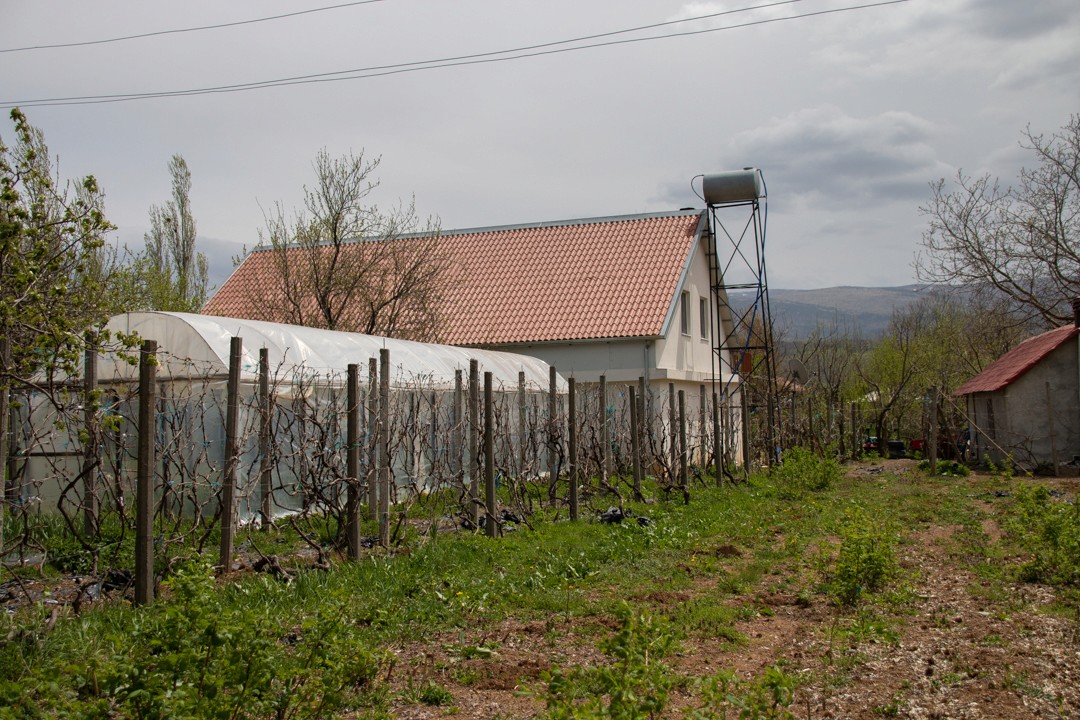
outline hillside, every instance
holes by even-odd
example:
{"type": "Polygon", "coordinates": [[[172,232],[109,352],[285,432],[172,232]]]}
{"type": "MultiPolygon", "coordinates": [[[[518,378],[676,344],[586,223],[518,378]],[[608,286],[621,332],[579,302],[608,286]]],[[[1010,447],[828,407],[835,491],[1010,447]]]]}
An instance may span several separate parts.
{"type": "MultiPolygon", "coordinates": [[[[790,339],[806,338],[819,324],[851,325],[865,337],[876,337],[886,328],[894,309],[905,306],[920,297],[929,286],[913,284],[899,287],[862,287],[844,286],[827,288],[798,290],[770,289],[769,293],[773,319],[777,329],[790,339]]],[[[753,299],[754,291],[740,290],[730,293],[731,303],[736,310],[746,309],[753,299]]]]}

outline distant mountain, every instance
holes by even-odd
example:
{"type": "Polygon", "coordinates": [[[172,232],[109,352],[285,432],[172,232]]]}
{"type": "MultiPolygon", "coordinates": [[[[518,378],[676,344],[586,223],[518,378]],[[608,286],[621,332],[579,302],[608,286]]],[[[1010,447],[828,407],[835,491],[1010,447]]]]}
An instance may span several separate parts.
{"type": "MultiPolygon", "coordinates": [[[[835,324],[841,327],[850,326],[867,338],[876,337],[884,331],[895,309],[908,305],[929,289],[927,285],[914,284],[898,287],[855,287],[847,286],[802,290],[769,289],[769,297],[774,326],[790,340],[806,338],[819,324],[835,324]]],[[[748,308],[755,295],[754,290],[734,290],[728,293],[732,307],[738,312],[748,308]]]]}

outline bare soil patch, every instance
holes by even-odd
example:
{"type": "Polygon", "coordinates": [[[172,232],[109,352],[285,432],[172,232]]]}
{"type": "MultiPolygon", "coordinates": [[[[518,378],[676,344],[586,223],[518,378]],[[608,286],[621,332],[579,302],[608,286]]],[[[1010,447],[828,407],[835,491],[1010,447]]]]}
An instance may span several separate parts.
{"type": "MultiPolygon", "coordinates": [[[[913,581],[910,601],[888,618],[897,638],[872,637],[857,640],[838,630],[851,625],[855,611],[838,608],[820,595],[808,599],[762,586],[729,600],[731,605],[757,608],[735,626],[746,641],[734,645],[728,638],[685,639],[668,663],[677,672],[701,678],[725,667],[751,679],[778,662],[801,679],[792,710],[797,718],[1074,718],[1080,715],[1080,622],[1049,611],[1056,598],[1051,587],[1023,584],[993,585],[972,571],[956,548],[960,526],[931,524],[915,531],[899,549],[899,561],[913,581]]],[[[400,648],[398,662],[411,668],[393,681],[401,687],[434,679],[453,693],[454,706],[440,707],[400,704],[393,711],[401,718],[528,718],[543,712],[543,703],[536,696],[542,673],[554,666],[593,665],[608,661],[597,649],[596,621],[558,619],[546,622],[502,622],[487,628],[400,648]],[[456,642],[478,644],[497,638],[497,650],[491,657],[463,660],[444,649],[456,642]]],[[[692,590],[647,592],[629,598],[662,613],[693,599],[695,593],[716,592],[704,577],[692,590]]],[[[1004,533],[996,515],[1002,504],[981,500],[974,478],[956,480],[971,485],[972,504],[986,515],[980,527],[990,547],[1003,542],[1004,533]]],[[[911,470],[915,461],[882,461],[850,468],[848,477],[877,479],[911,470]]],[[[1076,478],[1046,478],[1046,485],[1074,495],[1080,484],[1076,478]]],[[[677,692],[670,703],[670,717],[680,717],[693,699],[677,692]]],[[[714,552],[726,562],[740,560],[742,552],[726,544],[714,552]]]]}

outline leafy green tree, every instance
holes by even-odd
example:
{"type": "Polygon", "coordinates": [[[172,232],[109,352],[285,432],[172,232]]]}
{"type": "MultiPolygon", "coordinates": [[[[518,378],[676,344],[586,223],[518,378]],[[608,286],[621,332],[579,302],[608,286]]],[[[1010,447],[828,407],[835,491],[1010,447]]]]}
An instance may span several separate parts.
{"type": "Polygon", "coordinates": [[[146,309],[191,312],[198,312],[206,302],[208,283],[208,263],[204,254],[195,250],[196,236],[196,224],[192,215],[190,198],[191,174],[183,157],[177,153],[170,159],[169,168],[172,181],[172,198],[163,206],[153,205],[150,210],[151,229],[145,236],[146,247],[143,253],[136,256],[127,269],[127,295],[133,299],[133,306],[125,309],[146,309]]]}
{"type": "Polygon", "coordinates": [[[113,227],[103,215],[103,193],[92,175],[75,182],[62,183],[53,177],[53,167],[41,131],[31,125],[18,108],[11,111],[15,139],[10,148],[0,140],[0,346],[0,387],[9,388],[17,384],[43,385],[59,373],[76,374],[81,363],[85,331],[104,323],[112,307],[107,285],[115,268],[115,257],[106,246],[106,235],[113,227]]]}
{"type": "Polygon", "coordinates": [[[865,396],[871,404],[876,435],[884,450],[884,444],[890,436],[888,429],[891,420],[892,427],[899,428],[905,415],[911,410],[916,389],[915,379],[918,372],[918,338],[924,327],[924,315],[917,313],[912,313],[896,310],[882,339],[860,357],[856,364],[857,371],[868,391],[865,396]]]}

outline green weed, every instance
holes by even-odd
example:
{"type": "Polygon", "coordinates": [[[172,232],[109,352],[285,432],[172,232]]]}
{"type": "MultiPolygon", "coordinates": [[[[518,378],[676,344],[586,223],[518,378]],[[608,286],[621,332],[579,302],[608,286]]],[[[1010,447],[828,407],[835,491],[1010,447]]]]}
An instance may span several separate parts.
{"type": "Polygon", "coordinates": [[[771,471],[773,478],[784,497],[799,497],[808,492],[818,492],[828,489],[842,477],[842,471],[838,462],[828,454],[824,458],[804,448],[796,447],[785,451],[782,462],[771,471]]]}
{"type": "Polygon", "coordinates": [[[670,692],[680,679],[661,661],[675,646],[676,636],[667,624],[623,606],[618,612],[619,628],[615,634],[601,642],[600,647],[613,661],[609,666],[567,669],[556,668],[542,675],[546,687],[541,694],[546,703],[546,717],[553,719],[588,718],[609,718],[621,720],[633,720],[660,716],[666,708],[670,692]]]}
{"type": "Polygon", "coordinates": [[[1006,523],[1007,532],[1033,557],[1022,565],[1019,572],[1021,579],[1031,582],[1043,582],[1056,585],[1075,586],[1080,585],[1080,504],[1054,501],[1047,487],[1022,484],[1017,488],[1010,518],[1006,523]]]}
{"type": "Polygon", "coordinates": [[[938,460],[936,464],[936,471],[931,473],[929,460],[925,459],[919,462],[918,467],[921,470],[928,473],[947,477],[966,477],[970,474],[970,470],[966,465],[954,460],[938,460]]]}
{"type": "Polygon", "coordinates": [[[735,673],[729,670],[723,670],[699,681],[698,686],[702,704],[685,715],[688,720],[725,720],[732,718],[755,720],[794,720],[794,714],[790,709],[794,699],[794,692],[797,682],[795,677],[784,672],[777,664],[766,670],[762,676],[746,683],[735,673]]]}
{"type": "Polygon", "coordinates": [[[840,530],[841,544],[829,588],[834,597],[842,604],[854,605],[867,594],[881,590],[897,573],[893,537],[884,530],[879,522],[872,521],[862,509],[856,507],[840,530]]]}

